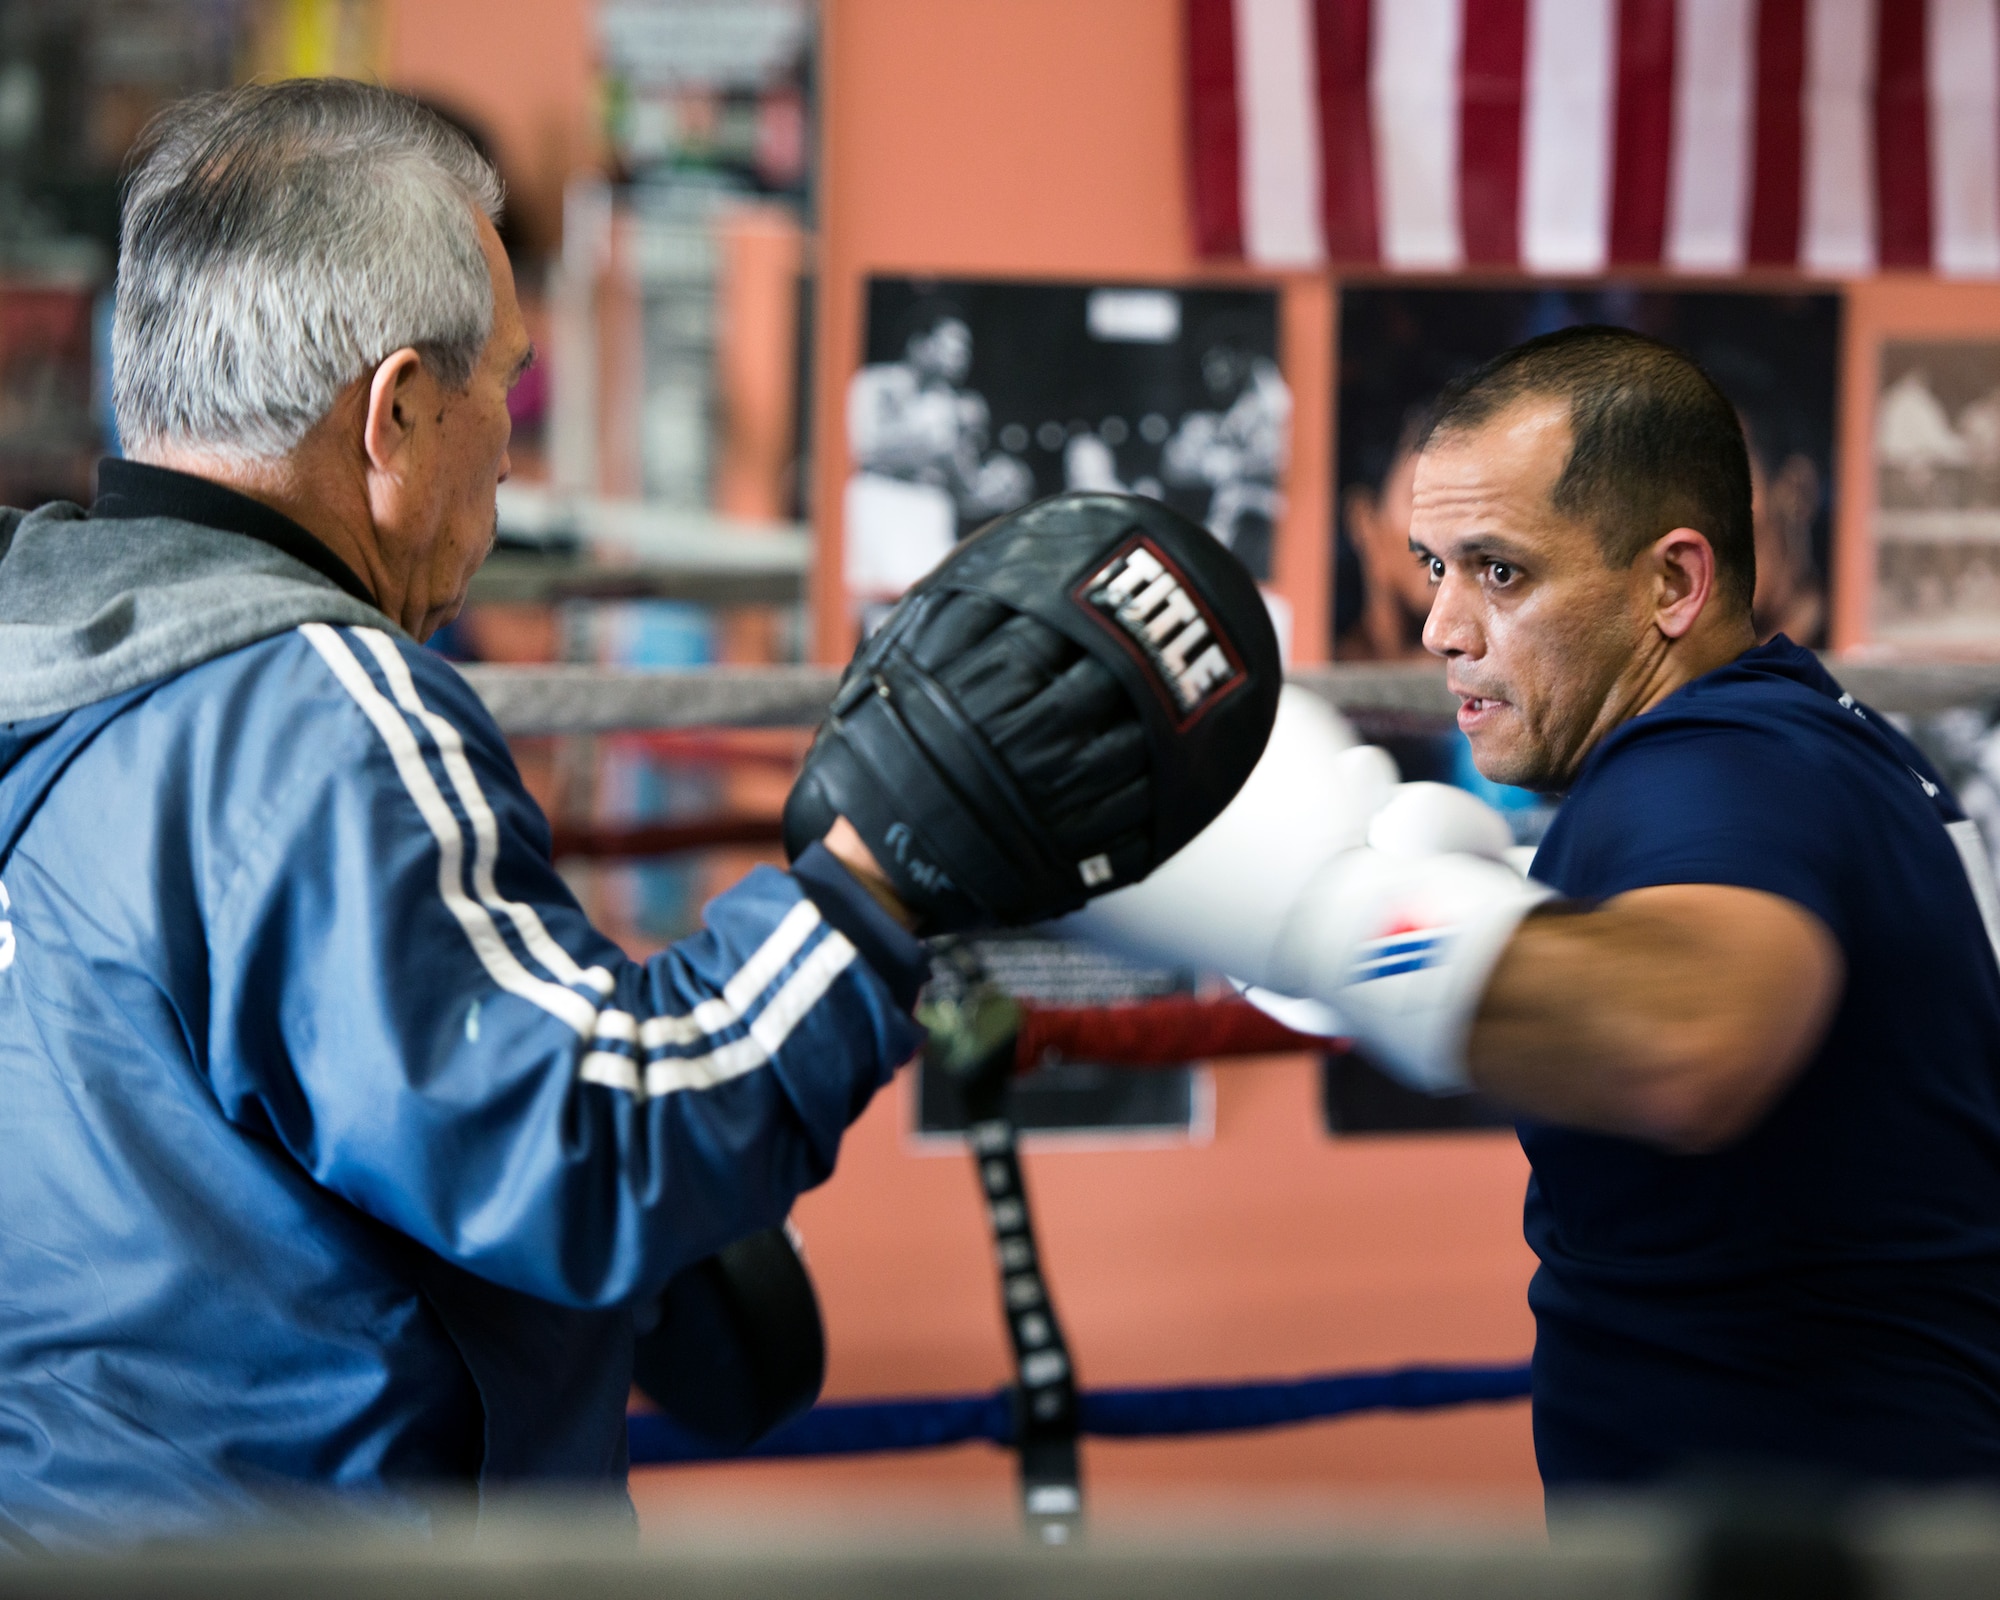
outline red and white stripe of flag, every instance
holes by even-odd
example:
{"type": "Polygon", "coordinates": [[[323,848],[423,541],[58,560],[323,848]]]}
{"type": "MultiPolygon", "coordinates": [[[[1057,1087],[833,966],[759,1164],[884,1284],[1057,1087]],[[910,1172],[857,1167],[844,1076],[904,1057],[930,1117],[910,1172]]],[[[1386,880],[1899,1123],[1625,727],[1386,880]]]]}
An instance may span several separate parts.
{"type": "Polygon", "coordinates": [[[1721,274],[1759,265],[1844,275],[1901,267],[1975,276],[2000,275],[2000,0],[1187,0],[1190,177],[1200,251],[1278,268],[1361,262],[1425,271],[1487,265],[1563,274],[1645,265],[1721,274]]]}

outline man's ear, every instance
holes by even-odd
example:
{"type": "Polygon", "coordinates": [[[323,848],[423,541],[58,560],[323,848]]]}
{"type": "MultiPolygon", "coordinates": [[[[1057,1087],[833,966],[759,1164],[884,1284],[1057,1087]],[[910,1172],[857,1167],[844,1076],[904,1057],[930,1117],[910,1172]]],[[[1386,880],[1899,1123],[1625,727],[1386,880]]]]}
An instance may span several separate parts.
{"type": "Polygon", "coordinates": [[[372,467],[379,471],[389,470],[411,438],[425,400],[420,392],[430,379],[418,351],[408,346],[393,352],[378,365],[368,386],[362,445],[372,467]]]}
{"type": "Polygon", "coordinates": [[[1669,640],[1681,638],[1690,631],[1717,594],[1717,569],[1713,548],[1706,536],[1690,528],[1675,528],[1656,542],[1645,555],[1652,565],[1655,585],[1655,623],[1669,640]]]}

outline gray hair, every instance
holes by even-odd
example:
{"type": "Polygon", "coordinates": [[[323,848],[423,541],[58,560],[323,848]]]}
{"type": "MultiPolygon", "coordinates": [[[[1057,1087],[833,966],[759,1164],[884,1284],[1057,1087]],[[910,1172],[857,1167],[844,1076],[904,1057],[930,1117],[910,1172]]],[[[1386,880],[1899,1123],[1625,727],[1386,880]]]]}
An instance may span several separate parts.
{"type": "Polygon", "coordinates": [[[465,388],[491,333],[495,307],[474,210],[496,220],[504,194],[498,175],[461,132],[415,101],[380,87],[335,79],[304,79],[248,87],[187,99],[159,114],[142,139],[124,196],[113,339],[113,395],[119,433],[125,448],[184,447],[252,461],[285,455],[331,408],[341,390],[399,348],[414,347],[442,384],[465,388]]]}

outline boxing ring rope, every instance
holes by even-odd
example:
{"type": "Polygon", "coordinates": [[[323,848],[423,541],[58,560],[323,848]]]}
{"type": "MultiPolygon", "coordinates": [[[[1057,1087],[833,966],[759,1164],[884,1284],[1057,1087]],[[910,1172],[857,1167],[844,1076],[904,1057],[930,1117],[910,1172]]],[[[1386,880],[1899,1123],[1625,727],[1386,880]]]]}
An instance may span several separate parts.
{"type": "MultiPolygon", "coordinates": [[[[471,665],[460,669],[506,733],[528,735],[607,733],[674,728],[811,727],[823,717],[839,680],[836,670],[810,666],[718,667],[665,672],[575,665],[471,665]]],[[[1900,663],[1827,658],[1828,669],[1862,701],[1884,712],[1921,714],[2000,701],[2000,663],[1900,663]]],[[[1458,708],[1439,667],[1428,663],[1362,663],[1299,668],[1288,679],[1350,715],[1449,719],[1458,708]]]]}
{"type": "Polygon", "coordinates": [[[1179,995],[1085,1007],[1060,1007],[1024,1002],[1016,1046],[1016,1070],[1024,1072],[1065,1060],[1139,1068],[1180,1066],[1190,1061],[1345,1048],[1345,1042],[1295,1032],[1242,999],[1207,1000],[1179,995]]]}
{"type": "MultiPolygon", "coordinates": [[[[1296,1425],[1372,1411],[1422,1411],[1482,1402],[1508,1402],[1529,1395],[1529,1368],[1522,1366],[1429,1366],[1230,1384],[1084,1390],[1079,1396],[1079,1432],[1105,1438],[1185,1437],[1296,1425]]],[[[636,1414],[627,1419],[633,1466],[701,1464],[728,1459],[796,1459],[923,1450],[981,1441],[1010,1448],[1017,1442],[1014,1390],[1008,1385],[983,1395],[822,1403],[738,1456],[723,1456],[657,1413],[636,1414]]]]}
{"type": "Polygon", "coordinates": [[[701,849],[736,846],[776,847],[782,843],[781,819],[742,814],[720,814],[687,820],[628,824],[557,824],[553,830],[553,856],[559,860],[568,857],[613,860],[655,858],[701,849]]]}
{"type": "MultiPolygon", "coordinates": [[[[1434,1365],[1234,1383],[1084,1390],[1075,1395],[1077,1434],[1102,1438],[1163,1438],[1270,1429],[1377,1411],[1417,1411],[1518,1400],[1529,1395],[1529,1367],[1517,1365],[1434,1365]]],[[[1018,1075],[1068,1059],[1141,1070],[1179,1067],[1191,1059],[1222,1060],[1301,1051],[1341,1051],[1346,1043],[1294,1032],[1239,998],[1167,997],[1089,1007],[1061,1007],[1022,1002],[1012,1048],[1012,1070],[1018,1075]]],[[[1019,1443],[1019,1391],[1012,1384],[985,1394],[821,1403],[740,1455],[724,1455],[656,1412],[628,1418],[629,1447],[633,1466],[698,1464],[728,1459],[799,1459],[936,1449],[977,1441],[1014,1449],[1019,1443]]]]}

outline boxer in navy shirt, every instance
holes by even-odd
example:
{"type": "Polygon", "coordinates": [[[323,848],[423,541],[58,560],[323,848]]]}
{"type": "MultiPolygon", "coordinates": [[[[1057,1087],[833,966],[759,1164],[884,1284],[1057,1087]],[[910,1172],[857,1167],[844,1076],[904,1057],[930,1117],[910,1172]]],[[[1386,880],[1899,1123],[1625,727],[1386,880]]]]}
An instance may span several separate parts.
{"type": "Polygon", "coordinates": [[[1880,1483],[2000,1478],[2000,991],[1994,881],[1980,837],[1917,751],[1787,640],[1757,644],[1751,470],[1735,410],[1693,362],[1642,335],[1598,327],[1557,333],[1507,352],[1442,395],[1414,467],[1411,543],[1435,588],[1423,638],[1445,660],[1476,765],[1489,779],[1567,796],[1527,881],[1495,859],[1491,821],[1436,785],[1370,786],[1370,766],[1312,746],[1312,718],[1281,718],[1264,762],[1222,820],[1146,881],[1092,905],[1089,936],[1230,973],[1264,1003],[1357,1040],[1384,1071],[1427,1092],[1476,1088],[1516,1108],[1532,1172],[1525,1226],[1542,1264],[1529,1291],[1538,1326],[1533,1392],[1538,1459],[1551,1487],[1645,1482],[1709,1468],[1770,1465],[1880,1483]]]}
{"type": "Polygon", "coordinates": [[[1590,754],[1535,861],[1535,876],[1565,894],[1601,901],[1666,884],[1724,884],[1779,897],[1813,916],[1839,945],[1847,978],[1823,1041],[1781,1095],[1741,1136],[1699,1155],[1548,1123],[1524,1122],[1520,1138],[1533,1164],[1526,1232],[1543,1265],[1534,1279],[1536,1442],[1550,1484],[1646,1478],[1703,1461],[1781,1458],[1874,1478],[2000,1477],[2000,978],[1959,843],[1971,828],[1926,760],[1896,731],[1847,697],[1812,656],[1781,637],[1694,681],[1605,737],[1590,754]]]}
{"type": "Polygon", "coordinates": [[[1533,871],[1563,897],[1525,915],[1482,980],[1463,1056],[1467,1080],[1518,1109],[1532,1176],[1525,1225],[1536,1254],[1534,1407],[1537,1454],[1550,1487],[1653,1480],[1709,1466],[1771,1463],[1884,1482],[2000,1478],[2000,973],[1991,936],[1992,877],[1977,835],[1917,750],[1785,639],[1755,644],[1749,470],[1734,412],[1695,366],[1663,345],[1616,329],[1579,329],[1531,342],[1456,384],[1443,399],[1416,469],[1411,543],[1437,585],[1425,643],[1446,660],[1478,768],[1490,778],[1567,795],[1533,871]]]}

